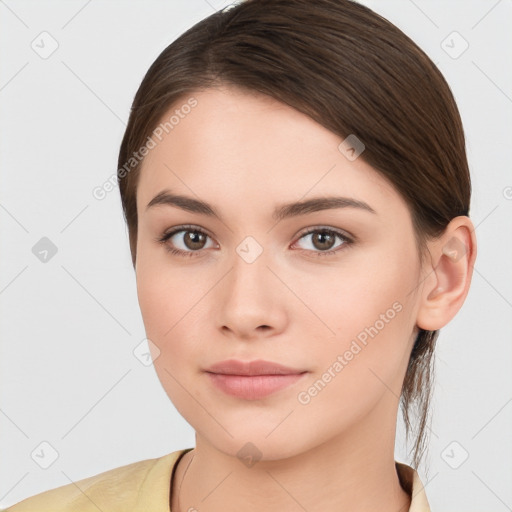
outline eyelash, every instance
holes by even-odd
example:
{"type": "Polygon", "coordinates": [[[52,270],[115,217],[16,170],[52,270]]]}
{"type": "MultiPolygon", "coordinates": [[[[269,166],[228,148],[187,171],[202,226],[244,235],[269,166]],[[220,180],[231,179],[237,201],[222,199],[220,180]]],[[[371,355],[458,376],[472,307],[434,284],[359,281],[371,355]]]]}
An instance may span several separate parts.
{"type": "MultiPolygon", "coordinates": [[[[189,257],[198,256],[203,250],[191,251],[182,251],[182,250],[170,247],[167,242],[171,237],[180,232],[194,232],[199,233],[211,238],[205,231],[194,226],[188,225],[179,227],[156,238],[155,241],[162,243],[168,252],[174,255],[189,257]]],[[[344,242],[342,245],[335,249],[327,251],[312,251],[316,255],[313,257],[327,256],[332,255],[340,251],[342,247],[348,248],[354,241],[343,233],[337,230],[320,226],[316,226],[308,229],[308,230],[300,234],[298,240],[310,234],[318,232],[326,233],[337,236],[344,242]]],[[[302,251],[311,252],[310,250],[302,249],[302,251]]]]}

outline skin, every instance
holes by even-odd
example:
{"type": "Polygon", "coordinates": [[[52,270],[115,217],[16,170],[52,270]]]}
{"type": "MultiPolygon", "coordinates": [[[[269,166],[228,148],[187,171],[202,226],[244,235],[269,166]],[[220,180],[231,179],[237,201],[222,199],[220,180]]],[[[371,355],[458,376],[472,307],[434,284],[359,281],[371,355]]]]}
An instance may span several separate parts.
{"type": "Polygon", "coordinates": [[[394,463],[394,445],[400,392],[418,326],[431,331],[445,326],[463,305],[470,283],[477,246],[470,218],[455,217],[440,238],[429,241],[427,262],[421,267],[408,206],[388,181],[360,158],[350,161],[337,147],[344,140],[296,110],[270,98],[225,86],[195,93],[198,104],[144,159],[137,191],[138,231],[136,266],[137,292],[147,336],[151,341],[156,372],[171,401],[196,432],[196,447],[179,462],[172,488],[172,511],[298,510],[407,511],[411,500],[400,486],[394,463]],[[203,370],[213,363],[232,358],[243,360],[263,359],[308,371],[298,382],[261,400],[247,400],[227,395],[214,386],[203,370]],[[365,328],[375,324],[397,301],[402,308],[357,354],[305,405],[297,397],[319,379],[365,328]],[[282,203],[335,195],[365,201],[376,213],[354,208],[329,209],[275,222],[271,212],[282,203]],[[162,189],[206,201],[220,213],[222,220],[167,205],[145,207],[162,189]],[[188,223],[207,233],[202,246],[190,244],[182,230],[164,244],[155,240],[168,230],[188,223]],[[313,243],[314,235],[303,235],[308,228],[340,230],[356,239],[351,245],[336,236],[330,246],[313,243]],[[264,251],[250,264],[235,251],[247,235],[253,237],[264,251]],[[257,448],[262,458],[249,468],[236,455],[248,441],[257,448]],[[455,242],[466,249],[463,257],[451,258],[442,251],[455,242]],[[165,246],[197,253],[189,257],[170,254],[165,246]],[[322,255],[322,249],[338,250],[332,255],[322,255]]]}

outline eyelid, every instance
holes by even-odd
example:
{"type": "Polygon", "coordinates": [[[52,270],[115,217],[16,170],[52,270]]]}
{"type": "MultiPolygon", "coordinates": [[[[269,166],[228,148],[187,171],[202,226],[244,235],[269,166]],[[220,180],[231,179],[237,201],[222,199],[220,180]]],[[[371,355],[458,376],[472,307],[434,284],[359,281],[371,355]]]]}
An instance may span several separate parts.
{"type": "Polygon", "coordinates": [[[355,242],[358,238],[345,230],[325,225],[315,225],[300,231],[295,237],[299,239],[305,235],[309,234],[313,232],[322,231],[327,231],[332,232],[341,236],[351,241],[355,242]]]}
{"type": "Polygon", "coordinates": [[[183,231],[196,231],[207,235],[210,239],[214,240],[214,238],[208,230],[199,226],[195,225],[188,224],[186,225],[176,226],[165,231],[161,236],[156,239],[160,241],[164,239],[168,239],[177,233],[183,231]]]}

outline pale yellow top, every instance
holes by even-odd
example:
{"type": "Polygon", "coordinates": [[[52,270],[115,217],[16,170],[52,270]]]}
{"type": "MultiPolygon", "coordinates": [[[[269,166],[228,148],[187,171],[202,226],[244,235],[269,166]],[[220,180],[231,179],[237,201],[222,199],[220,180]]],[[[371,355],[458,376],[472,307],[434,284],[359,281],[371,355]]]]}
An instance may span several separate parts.
{"type": "MultiPolygon", "coordinates": [[[[100,511],[105,512],[171,512],[169,503],[171,478],[179,458],[193,448],[189,448],[170,453],[159,458],[144,460],[120,467],[32,496],[0,512],[96,512],[100,511]]],[[[395,461],[397,471],[402,487],[412,497],[409,512],[431,512],[423,486],[416,471],[408,465],[395,461]]]]}

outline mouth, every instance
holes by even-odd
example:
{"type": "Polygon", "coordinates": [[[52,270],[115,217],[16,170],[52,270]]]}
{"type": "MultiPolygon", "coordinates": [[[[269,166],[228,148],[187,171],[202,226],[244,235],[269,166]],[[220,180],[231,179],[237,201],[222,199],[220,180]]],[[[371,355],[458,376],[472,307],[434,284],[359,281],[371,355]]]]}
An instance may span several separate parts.
{"type": "Polygon", "coordinates": [[[277,363],[261,360],[246,362],[235,360],[227,360],[213,365],[205,371],[212,383],[219,389],[229,395],[248,400],[257,400],[268,396],[293,384],[302,378],[308,371],[284,366],[277,363]]]}

